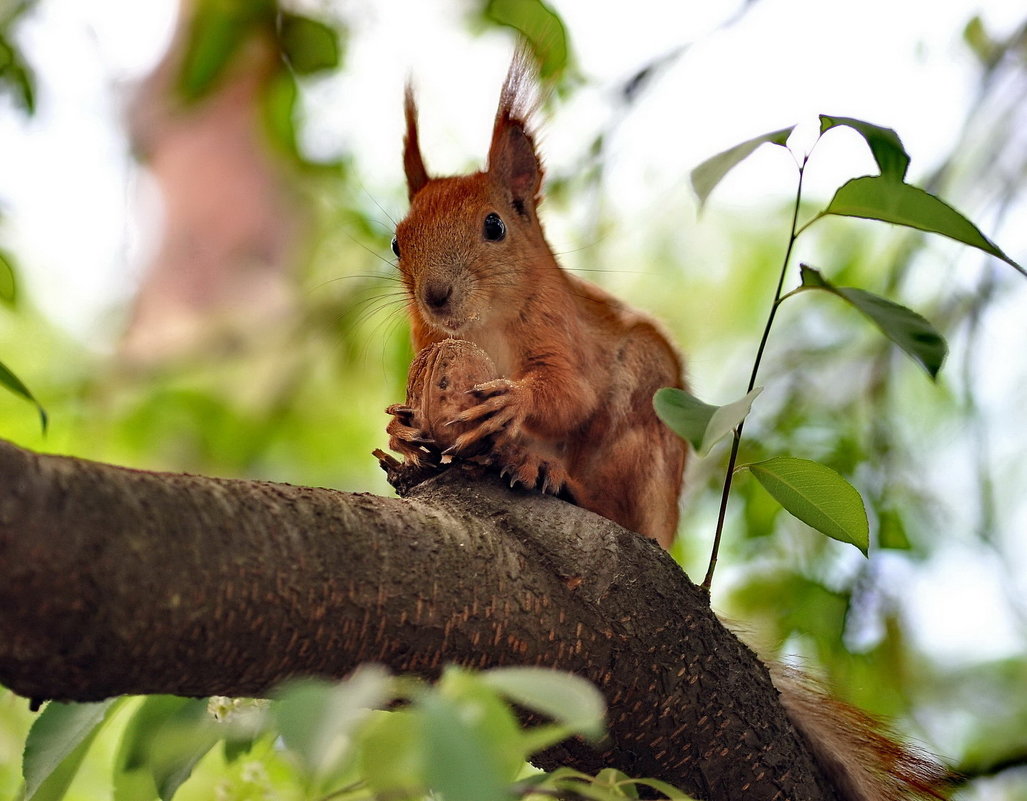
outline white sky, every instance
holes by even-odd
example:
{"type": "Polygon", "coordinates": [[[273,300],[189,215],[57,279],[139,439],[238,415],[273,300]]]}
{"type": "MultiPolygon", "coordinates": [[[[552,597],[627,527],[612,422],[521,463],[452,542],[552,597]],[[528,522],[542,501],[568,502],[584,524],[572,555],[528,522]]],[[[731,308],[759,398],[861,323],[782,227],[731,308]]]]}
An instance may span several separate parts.
{"type": "MultiPolygon", "coordinates": [[[[549,165],[570,164],[609,117],[614,88],[654,56],[697,42],[651,89],[612,142],[610,212],[621,220],[620,232],[658,212],[663,199],[683,193],[682,178],[698,161],[746,138],[824,113],[845,114],[896,128],[912,156],[911,179],[928,172],[952,145],[972,86],[972,58],[959,39],[963,24],[977,11],[990,29],[1004,33],[1024,17],[1023,0],[924,3],[899,0],[760,0],[738,24],[715,31],[730,4],[646,0],[601,5],[592,0],[552,0],[568,24],[580,69],[589,82],[544,128],[544,145],[549,165]]],[[[113,333],[110,310],[133,292],[155,224],[139,217],[138,209],[154,205],[119,130],[120,107],[135,80],[155,62],[170,37],[175,4],[166,0],[44,0],[35,18],[24,25],[24,43],[40,79],[38,116],[28,121],[5,109],[0,115],[0,244],[19,255],[32,299],[68,330],[103,349],[113,333]]],[[[312,87],[307,142],[315,153],[330,154],[344,148],[356,153],[368,192],[387,203],[401,201],[400,98],[408,73],[415,75],[422,107],[423,146],[433,172],[456,171],[484,152],[498,88],[510,58],[510,38],[499,34],[472,40],[463,25],[464,5],[436,0],[344,0],[336,5],[353,29],[344,77],[312,87]]],[[[996,611],[1003,606],[979,588],[995,585],[945,555],[941,565],[944,580],[925,587],[929,602],[914,612],[920,637],[935,651],[984,658],[1011,646],[1013,625],[996,611]]],[[[791,179],[786,163],[763,159],[742,178],[729,178],[715,196],[717,203],[756,210],[778,200],[791,179]]],[[[810,192],[824,191],[872,163],[861,142],[838,135],[840,174],[814,174],[810,192]]],[[[1025,257],[1027,226],[987,232],[1015,256],[1025,257]]]]}

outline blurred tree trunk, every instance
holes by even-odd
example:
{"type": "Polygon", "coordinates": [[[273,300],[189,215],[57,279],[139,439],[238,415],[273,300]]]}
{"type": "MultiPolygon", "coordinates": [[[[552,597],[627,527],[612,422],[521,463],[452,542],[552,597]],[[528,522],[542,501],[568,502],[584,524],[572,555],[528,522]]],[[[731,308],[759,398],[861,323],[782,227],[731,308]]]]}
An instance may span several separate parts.
{"type": "Polygon", "coordinates": [[[834,799],[803,741],[787,721],[765,667],[712,615],[707,599],[659,546],[598,516],[561,501],[451,469],[400,499],[267,483],[137,471],[72,458],[38,455],[0,443],[0,683],[36,698],[91,700],[124,693],[255,695],[296,674],[341,678],[363,661],[377,661],[397,671],[433,676],[448,661],[481,668],[522,663],[570,670],[595,682],[609,701],[609,737],[596,747],[574,739],[537,759],[544,768],[566,764],[591,773],[610,765],[635,776],[661,777],[706,800],[834,799]]]}
{"type": "Polygon", "coordinates": [[[272,150],[263,130],[262,97],[266,85],[280,65],[278,51],[259,27],[254,27],[212,89],[198,98],[186,100],[180,89],[181,66],[188,46],[194,12],[194,0],[183,0],[176,35],[161,63],[139,87],[129,114],[128,127],[136,152],[158,182],[162,200],[162,231],[159,247],[144,276],[122,344],[122,354],[135,363],[150,363],[239,335],[288,311],[291,307],[289,272],[296,255],[303,219],[302,205],[289,188],[283,160],[272,150]]]}

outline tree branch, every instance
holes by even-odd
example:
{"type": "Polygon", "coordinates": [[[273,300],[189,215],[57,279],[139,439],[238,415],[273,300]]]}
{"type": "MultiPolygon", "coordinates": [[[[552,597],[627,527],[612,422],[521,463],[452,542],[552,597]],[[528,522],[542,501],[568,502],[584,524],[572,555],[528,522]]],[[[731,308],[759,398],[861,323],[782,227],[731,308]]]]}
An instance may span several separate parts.
{"type": "Polygon", "coordinates": [[[597,748],[573,740],[539,758],[543,768],[562,763],[593,772],[604,766],[672,782],[703,799],[818,799],[835,797],[811,760],[806,744],[788,725],[764,666],[717,621],[703,595],[659,547],[602,518],[553,498],[508,489],[499,482],[450,470],[399,499],[267,483],[137,471],[64,457],[40,455],[0,443],[0,681],[24,696],[88,701],[122,693],[260,695],[285,678],[305,673],[340,678],[364,661],[382,662],[394,670],[433,676],[446,661],[477,667],[516,664],[546,665],[574,672],[593,680],[608,698],[610,736],[597,748]]]}

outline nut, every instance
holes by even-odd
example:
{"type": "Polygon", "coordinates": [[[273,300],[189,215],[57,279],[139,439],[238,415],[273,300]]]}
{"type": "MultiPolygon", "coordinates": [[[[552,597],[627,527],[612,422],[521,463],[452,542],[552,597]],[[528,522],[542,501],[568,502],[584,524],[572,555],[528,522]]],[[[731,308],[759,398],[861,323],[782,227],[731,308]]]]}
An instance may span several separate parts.
{"type": "MultiPolygon", "coordinates": [[[[428,346],[418,353],[408,373],[407,405],[413,409],[420,428],[431,436],[441,450],[451,446],[462,433],[475,427],[477,422],[453,423],[455,416],[480,402],[468,391],[477,385],[499,377],[493,362],[485,351],[469,341],[456,339],[446,339],[428,346]]],[[[464,457],[474,453],[462,453],[464,457]]]]}

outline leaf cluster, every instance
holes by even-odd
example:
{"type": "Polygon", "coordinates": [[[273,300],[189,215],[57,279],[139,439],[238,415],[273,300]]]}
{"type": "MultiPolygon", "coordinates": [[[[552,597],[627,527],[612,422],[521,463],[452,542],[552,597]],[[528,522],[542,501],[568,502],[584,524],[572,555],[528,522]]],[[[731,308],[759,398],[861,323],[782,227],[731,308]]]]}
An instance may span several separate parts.
{"type": "Polygon", "coordinates": [[[300,80],[330,72],[340,67],[344,59],[345,29],[336,21],[286,10],[275,0],[203,0],[195,4],[189,24],[176,84],[179,96],[188,104],[200,102],[219,87],[231,74],[234,65],[246,58],[246,46],[258,40],[273,50],[273,66],[262,85],[262,105],[264,128],[271,142],[285,155],[301,166],[314,166],[303,156],[297,141],[296,119],[300,80]]]}
{"type": "MultiPolygon", "coordinates": [[[[704,585],[708,590],[716,562],[732,478],[736,470],[745,469],[792,515],[828,537],[857,546],[866,556],[870,538],[868,519],[861,494],[833,469],[809,460],[783,456],[735,467],[743,425],[760,390],[755,384],[764,351],[778,309],[785,300],[807,291],[817,291],[843,299],[920,365],[935,380],[948,351],[944,338],[923,316],[895,302],[860,288],[836,286],[815,268],[800,264],[800,285],[786,294],[782,291],[796,237],[817,220],[830,215],[867,218],[944,235],[1001,259],[1023,274],[1027,272],[984,235],[972,222],[934,195],[905,182],[910,159],[894,130],[849,117],[820,116],[819,138],[832,129],[843,125],[861,134],[869,147],[881,174],[854,178],[839,187],[828,205],[800,227],[797,223],[802,196],[802,180],[810,152],[797,157],[798,183],[788,244],[771,310],[753,366],[746,396],[723,406],[709,405],[684,390],[664,387],[652,399],[658,416],[702,454],[731,432],[734,439],[727,470],[714,550],[704,585]]],[[[794,126],[754,137],[705,161],[692,171],[692,183],[701,207],[719,182],[736,166],[765,143],[788,149],[794,126]]]]}
{"type": "Polygon", "coordinates": [[[686,799],[680,791],[656,780],[634,780],[609,769],[593,777],[565,768],[546,775],[525,768],[531,756],[573,735],[598,740],[604,732],[605,701],[593,685],[575,676],[542,668],[501,668],[479,673],[448,667],[435,685],[391,676],[379,666],[364,666],[345,681],[297,680],[278,689],[270,702],[220,698],[204,700],[152,695],[135,705],[127,697],[90,704],[48,703],[31,728],[23,754],[23,801],[56,801],[64,797],[95,739],[120,716],[122,729],[112,774],[115,801],[190,797],[187,783],[202,761],[216,754],[225,764],[265,762],[265,784],[278,765],[285,765],[306,799],[416,799],[437,795],[453,801],[506,801],[520,797],[561,795],[604,801],[636,797],[643,785],[672,798],[686,799]],[[523,724],[526,714],[535,724],[523,724]]]}

